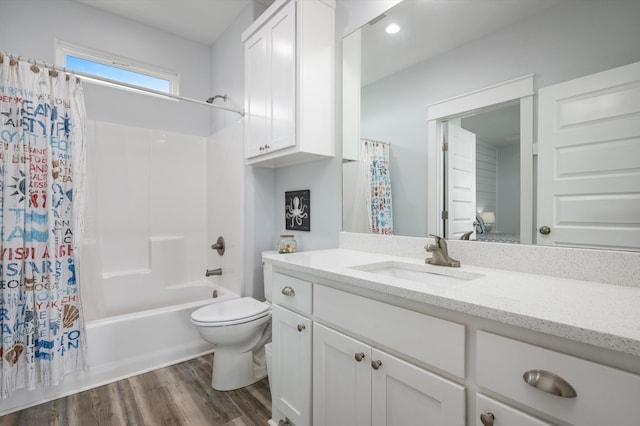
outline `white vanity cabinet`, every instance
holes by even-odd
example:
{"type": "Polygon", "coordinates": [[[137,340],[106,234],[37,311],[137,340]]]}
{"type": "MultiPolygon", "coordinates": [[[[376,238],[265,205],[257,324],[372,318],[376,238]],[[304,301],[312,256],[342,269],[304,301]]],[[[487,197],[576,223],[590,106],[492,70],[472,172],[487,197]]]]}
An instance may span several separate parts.
{"type": "MultiPolygon", "coordinates": [[[[383,290],[367,289],[367,284],[342,282],[339,275],[326,279],[307,272],[297,263],[292,271],[281,264],[275,269],[273,297],[274,385],[273,405],[275,422],[287,418],[294,425],[389,425],[428,424],[454,426],[568,426],[637,425],[640,418],[640,369],[634,361],[592,346],[586,347],[575,342],[479,317],[387,295],[383,290]],[[526,372],[535,372],[538,381],[528,379],[526,372]],[[565,396],[556,395],[560,387],[565,396]]],[[[304,263],[313,260],[305,256],[304,263]]]]}
{"type": "Polygon", "coordinates": [[[465,421],[465,394],[464,387],[447,380],[378,349],[315,322],[313,343],[314,353],[313,372],[314,394],[313,413],[314,425],[404,425],[415,424],[417,419],[423,424],[463,426],[465,421]]]}
{"type": "Polygon", "coordinates": [[[287,421],[291,424],[298,426],[307,426],[311,424],[311,396],[312,388],[311,379],[312,357],[312,322],[309,316],[311,312],[311,282],[276,273],[273,275],[272,338],[272,392],[272,420],[276,425],[281,421],[287,421]]]}
{"type": "Polygon", "coordinates": [[[244,135],[245,157],[248,164],[267,167],[279,167],[334,155],[333,109],[334,19],[335,0],[276,0],[242,35],[245,53],[245,102],[244,135]]]}
{"type": "Polygon", "coordinates": [[[464,327],[456,324],[314,283],[313,394],[313,411],[314,425],[399,425],[414,424],[418,418],[423,424],[465,425],[465,388],[376,347],[391,347],[400,355],[431,363],[437,368],[454,371],[464,377],[464,327]],[[347,331],[343,333],[332,328],[331,323],[347,331]],[[438,345],[430,344],[435,336],[440,336],[438,345]],[[421,334],[419,339],[412,333],[405,332],[412,329],[421,334]],[[365,343],[353,335],[361,336],[371,343],[365,343]]]}
{"type": "MultiPolygon", "coordinates": [[[[522,404],[536,411],[547,414],[568,424],[580,426],[621,425],[640,425],[640,376],[562,353],[483,331],[479,331],[477,335],[476,360],[476,381],[479,386],[522,404]]],[[[496,414],[496,426],[505,422],[499,422],[496,414]]]]}

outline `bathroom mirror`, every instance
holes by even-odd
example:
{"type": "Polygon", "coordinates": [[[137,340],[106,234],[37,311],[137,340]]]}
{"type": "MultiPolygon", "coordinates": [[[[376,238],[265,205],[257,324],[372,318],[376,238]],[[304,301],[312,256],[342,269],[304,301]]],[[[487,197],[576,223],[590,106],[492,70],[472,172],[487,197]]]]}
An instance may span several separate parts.
{"type": "MultiPolygon", "coordinates": [[[[640,61],[637,42],[640,38],[640,2],[631,0],[593,1],[571,0],[455,0],[405,0],[343,39],[343,230],[349,232],[371,232],[360,193],[367,180],[360,175],[365,168],[360,160],[363,139],[388,143],[388,173],[391,183],[392,233],[396,235],[424,237],[433,232],[446,233],[447,221],[442,218],[446,201],[452,195],[445,189],[448,181],[444,170],[449,154],[438,148],[452,124],[476,133],[476,203],[468,231],[485,231],[470,238],[498,242],[542,243],[541,224],[537,223],[538,200],[545,196],[547,185],[540,186],[538,180],[552,171],[538,168],[537,146],[540,90],[565,82],[640,61]],[[530,76],[531,90],[528,107],[523,111],[521,98],[476,108],[460,107],[458,113],[438,117],[438,131],[430,135],[427,112],[429,107],[519,79],[530,76]],[[522,122],[531,126],[530,147],[521,146],[522,122]],[[385,29],[391,24],[397,24],[400,30],[390,35],[385,29]],[[522,218],[530,224],[523,234],[518,227],[522,218]],[[531,155],[518,163],[523,150],[531,150],[531,155]]],[[[640,234],[633,230],[622,247],[553,243],[559,245],[640,251],[640,234]]],[[[640,229],[640,195],[634,192],[626,205],[634,221],[624,226],[640,229]]],[[[627,180],[640,181],[640,163],[626,166],[627,180]]]]}

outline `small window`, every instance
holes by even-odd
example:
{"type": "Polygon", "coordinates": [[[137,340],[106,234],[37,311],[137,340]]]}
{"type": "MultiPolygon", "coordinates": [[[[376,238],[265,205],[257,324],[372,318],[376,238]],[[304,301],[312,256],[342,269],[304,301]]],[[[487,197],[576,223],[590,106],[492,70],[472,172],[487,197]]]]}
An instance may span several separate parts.
{"type": "MultiPolygon", "coordinates": [[[[178,95],[178,74],[125,58],[57,41],[56,46],[56,61],[58,65],[83,73],[112,80],[144,89],[148,89],[173,95],[178,95]]],[[[86,77],[89,81],[129,90],[136,90],[129,87],[86,77]]]]}

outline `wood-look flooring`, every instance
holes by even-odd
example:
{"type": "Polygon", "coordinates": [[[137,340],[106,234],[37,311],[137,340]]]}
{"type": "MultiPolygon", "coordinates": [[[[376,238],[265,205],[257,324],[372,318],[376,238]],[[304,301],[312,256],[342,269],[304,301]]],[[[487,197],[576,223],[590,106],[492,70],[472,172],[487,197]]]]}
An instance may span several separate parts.
{"type": "Polygon", "coordinates": [[[210,387],[213,354],[136,376],[29,408],[0,417],[0,425],[41,426],[47,425],[68,426],[126,426],[187,425],[254,426],[266,424],[271,415],[271,402],[268,382],[266,378],[255,384],[235,391],[219,392],[210,387]]]}

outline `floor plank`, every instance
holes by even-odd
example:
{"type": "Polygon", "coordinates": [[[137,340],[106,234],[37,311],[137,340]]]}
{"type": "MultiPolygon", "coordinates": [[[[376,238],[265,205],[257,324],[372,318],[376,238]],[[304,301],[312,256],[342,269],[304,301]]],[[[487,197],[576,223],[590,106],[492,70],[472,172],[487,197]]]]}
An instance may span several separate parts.
{"type": "Polygon", "coordinates": [[[251,426],[266,425],[271,415],[271,399],[267,378],[246,388],[221,393],[210,387],[213,355],[208,355],[136,376],[121,381],[55,400],[0,417],[0,426],[32,426],[36,425],[67,426],[146,426],[169,425],[202,426],[206,425],[231,426],[251,426]]]}

